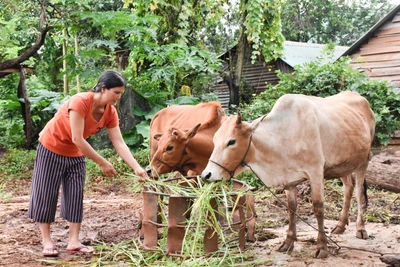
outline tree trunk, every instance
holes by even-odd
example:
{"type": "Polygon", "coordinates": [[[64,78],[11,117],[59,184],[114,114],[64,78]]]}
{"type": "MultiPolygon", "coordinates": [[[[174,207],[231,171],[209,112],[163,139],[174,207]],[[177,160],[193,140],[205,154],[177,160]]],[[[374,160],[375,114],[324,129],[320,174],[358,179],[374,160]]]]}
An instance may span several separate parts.
{"type": "Polygon", "coordinates": [[[246,35],[243,31],[240,35],[239,41],[237,47],[236,62],[234,70],[234,76],[232,80],[232,88],[230,88],[230,105],[234,105],[238,106],[240,101],[240,87],[242,75],[244,67],[246,60],[246,54],[248,50],[248,44],[246,35]]]}
{"type": "Polygon", "coordinates": [[[397,152],[396,149],[389,149],[387,150],[380,151],[372,157],[367,170],[366,179],[368,185],[373,185],[386,190],[394,192],[400,193],[400,148],[397,152]]]}
{"type": "Polygon", "coordinates": [[[62,44],[63,58],[63,73],[64,71],[63,79],[64,87],[63,85],[64,91],[64,95],[68,95],[69,93],[68,77],[67,70],[67,63],[66,59],[67,51],[67,43],[66,39],[67,37],[67,33],[66,29],[63,29],[63,40],[62,44]]]}
{"type": "Polygon", "coordinates": [[[18,97],[19,99],[23,99],[23,101],[20,101],[21,109],[22,116],[24,120],[24,130],[26,139],[25,140],[25,148],[29,150],[29,149],[33,148],[32,147],[33,125],[31,116],[30,107],[30,102],[27,91],[26,84],[26,75],[24,67],[21,64],[20,69],[20,79],[18,87],[18,97]]]}
{"type": "MultiPolygon", "coordinates": [[[[244,22],[248,12],[244,11],[242,15],[241,21],[239,41],[238,41],[236,53],[237,54],[230,58],[230,69],[229,73],[230,75],[229,79],[226,79],[230,92],[230,97],[229,106],[234,105],[238,106],[240,101],[240,89],[242,74],[246,60],[246,56],[249,49],[249,44],[247,40],[247,36],[245,33],[245,29],[244,22]]],[[[244,6],[247,2],[245,0],[244,6]]]]}
{"type": "MultiPolygon", "coordinates": [[[[78,34],[76,34],[74,39],[75,55],[77,58],[78,56],[79,51],[78,38],[78,34]]],[[[78,73],[76,76],[76,82],[77,92],[79,93],[81,92],[80,77],[78,73]]]]}

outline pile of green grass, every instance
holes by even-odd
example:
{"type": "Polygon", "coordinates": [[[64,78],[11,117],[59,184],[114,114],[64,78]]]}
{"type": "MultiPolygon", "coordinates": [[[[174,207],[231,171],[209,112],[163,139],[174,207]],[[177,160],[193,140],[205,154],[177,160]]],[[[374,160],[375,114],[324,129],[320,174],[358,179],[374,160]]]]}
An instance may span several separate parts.
{"type": "MultiPolygon", "coordinates": [[[[96,266],[105,266],[112,263],[124,263],[135,266],[174,266],[182,264],[186,266],[253,266],[257,264],[250,252],[243,252],[239,250],[238,233],[232,225],[233,217],[233,212],[238,205],[238,199],[242,196],[249,193],[246,186],[234,190],[232,182],[205,183],[199,178],[188,180],[184,179],[150,180],[144,183],[145,187],[152,191],[169,195],[177,195],[193,199],[190,209],[190,217],[185,221],[186,229],[181,251],[176,254],[180,255],[169,256],[166,252],[168,227],[159,228],[161,238],[158,239],[157,251],[146,251],[141,245],[141,241],[133,239],[114,245],[101,244],[97,249],[101,251],[100,256],[96,261],[96,266]],[[204,253],[204,246],[203,242],[205,231],[208,226],[212,227],[214,234],[218,235],[219,242],[218,246],[219,250],[214,253],[204,253]],[[215,211],[210,203],[211,199],[215,199],[219,208],[215,211]],[[182,186],[182,182],[188,185],[182,186]]],[[[158,205],[160,209],[161,224],[168,225],[168,196],[158,197],[158,205]]]]}

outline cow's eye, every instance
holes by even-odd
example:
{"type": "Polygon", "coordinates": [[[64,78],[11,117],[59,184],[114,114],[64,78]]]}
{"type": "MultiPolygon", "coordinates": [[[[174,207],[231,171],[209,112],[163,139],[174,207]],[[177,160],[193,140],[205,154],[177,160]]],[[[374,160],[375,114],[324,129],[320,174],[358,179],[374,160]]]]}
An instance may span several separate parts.
{"type": "Polygon", "coordinates": [[[227,145],[227,146],[234,145],[236,142],[236,140],[230,140],[227,145]]]}
{"type": "Polygon", "coordinates": [[[171,151],[173,148],[173,146],[167,146],[166,151],[171,151]]]}

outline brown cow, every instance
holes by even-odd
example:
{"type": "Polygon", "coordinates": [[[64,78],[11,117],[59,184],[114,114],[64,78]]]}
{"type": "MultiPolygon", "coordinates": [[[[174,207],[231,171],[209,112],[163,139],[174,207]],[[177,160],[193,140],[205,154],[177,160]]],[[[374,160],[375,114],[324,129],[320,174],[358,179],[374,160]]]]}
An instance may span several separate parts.
{"type": "Polygon", "coordinates": [[[355,92],[345,91],[333,96],[323,98],[291,94],[285,95],[278,100],[269,114],[256,120],[252,123],[243,122],[240,115],[229,117],[214,135],[214,149],[209,162],[202,174],[202,178],[211,181],[226,179],[230,179],[246,169],[251,169],[262,181],[266,186],[283,186],[286,190],[290,220],[286,239],[278,250],[283,251],[292,251],[296,236],[296,226],[297,192],[296,185],[309,179],[314,213],[317,219],[318,227],[317,249],[314,256],[320,258],[327,257],[327,238],[324,232],[324,212],[323,208],[324,194],[324,178],[341,178],[344,185],[344,203],[339,221],[333,233],[343,233],[347,224],[351,198],[355,183],[358,206],[357,227],[356,237],[364,239],[368,238],[363,219],[363,214],[367,206],[365,175],[368,164],[370,150],[375,128],[375,118],[367,100],[355,92]]]}
{"type": "Polygon", "coordinates": [[[214,134],[221,125],[223,119],[227,117],[219,102],[210,102],[196,105],[176,105],[170,106],[159,111],[152,119],[150,125],[150,153],[151,161],[147,171],[150,177],[157,177],[162,174],[168,173],[174,171],[178,171],[187,176],[188,170],[193,175],[201,173],[207,164],[213,148],[212,138],[214,134]]]}

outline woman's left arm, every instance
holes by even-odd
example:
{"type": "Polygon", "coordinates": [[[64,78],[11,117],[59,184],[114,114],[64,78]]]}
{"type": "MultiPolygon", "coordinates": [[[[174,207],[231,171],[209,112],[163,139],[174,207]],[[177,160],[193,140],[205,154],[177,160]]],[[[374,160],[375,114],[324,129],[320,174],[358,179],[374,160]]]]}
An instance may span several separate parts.
{"type": "Polygon", "coordinates": [[[115,149],[121,158],[135,171],[136,175],[140,176],[144,178],[148,178],[148,176],[146,172],[139,164],[133,156],[130,150],[123,139],[119,126],[115,126],[117,127],[107,129],[112,143],[115,149]]]}

